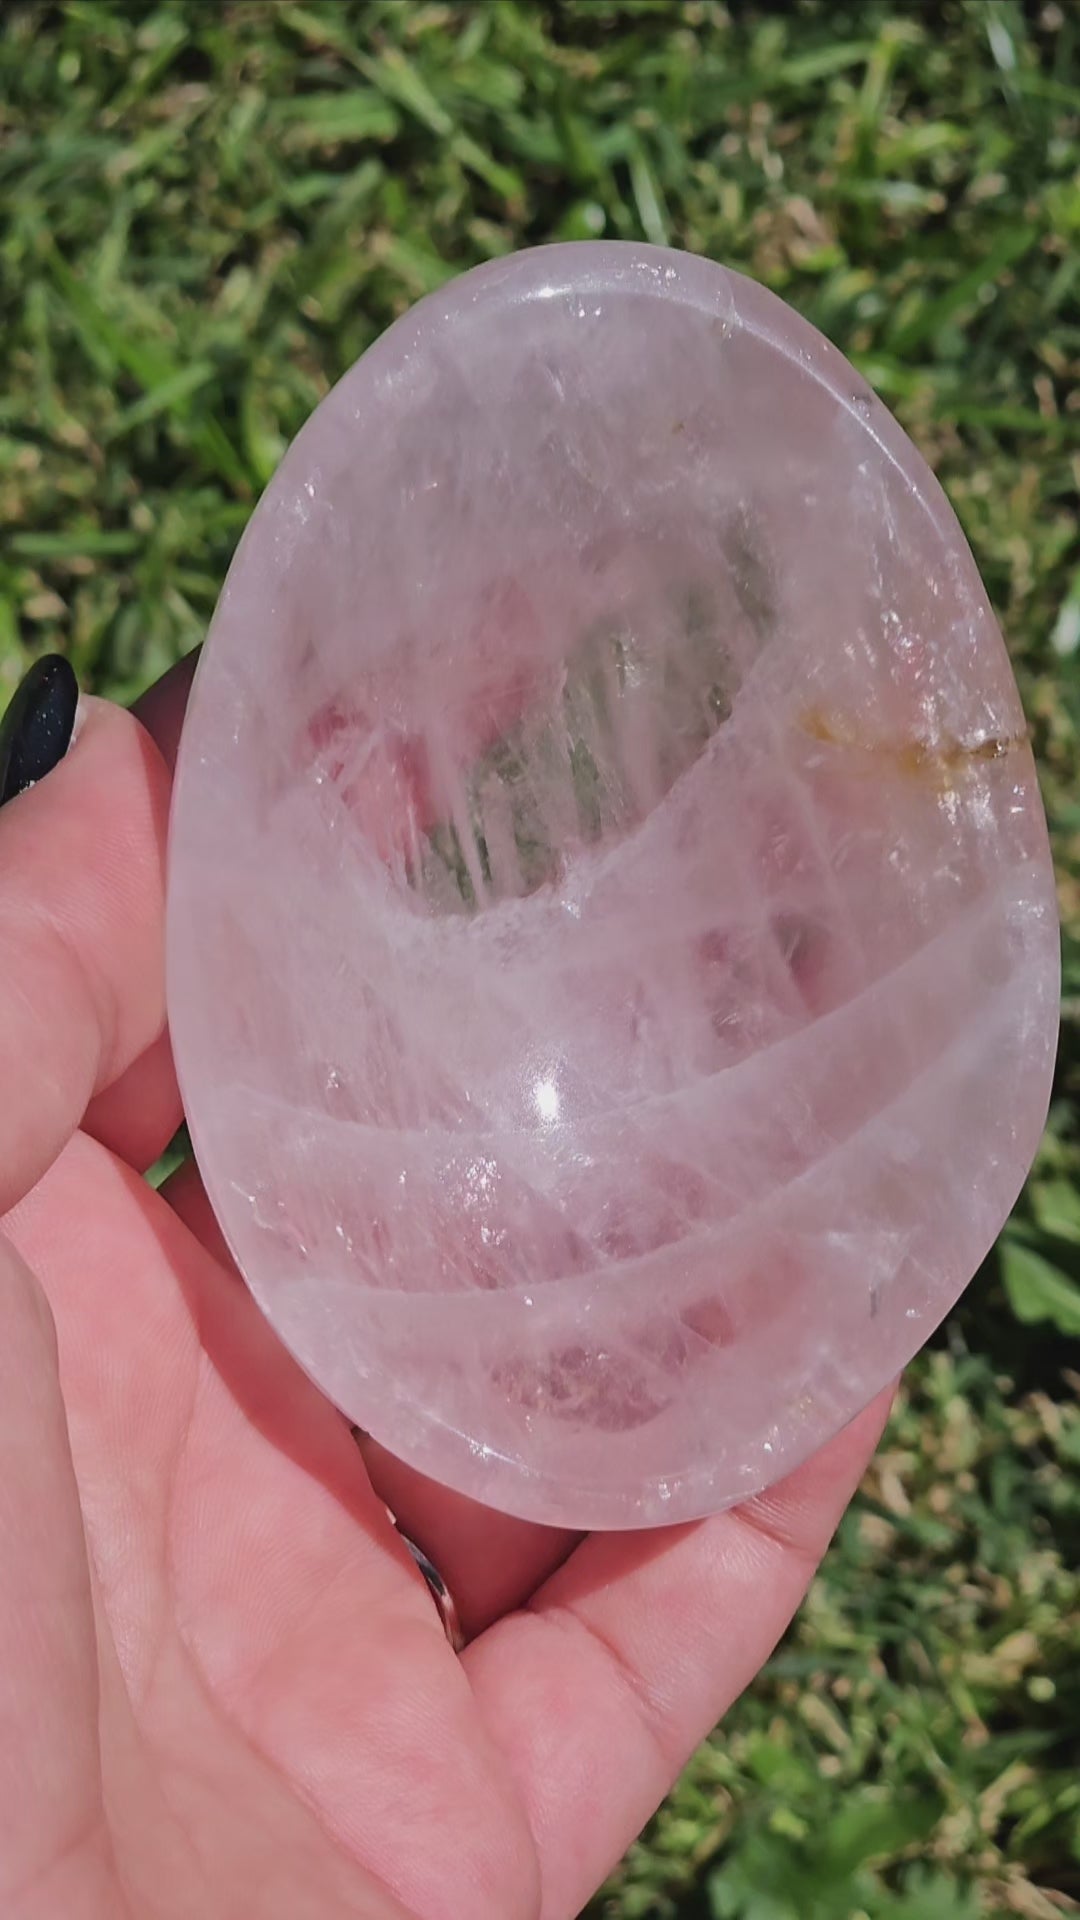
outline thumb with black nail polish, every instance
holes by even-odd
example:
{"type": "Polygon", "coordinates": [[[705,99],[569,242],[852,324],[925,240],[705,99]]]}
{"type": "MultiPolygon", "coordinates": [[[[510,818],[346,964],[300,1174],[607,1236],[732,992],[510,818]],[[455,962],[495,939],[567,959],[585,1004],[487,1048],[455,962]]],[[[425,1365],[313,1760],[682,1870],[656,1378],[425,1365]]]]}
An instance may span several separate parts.
{"type": "Polygon", "coordinates": [[[35,661],[21,681],[0,723],[0,807],[43,778],[63,759],[72,738],[79,695],[77,679],[69,662],[60,654],[49,654],[35,661]]]}

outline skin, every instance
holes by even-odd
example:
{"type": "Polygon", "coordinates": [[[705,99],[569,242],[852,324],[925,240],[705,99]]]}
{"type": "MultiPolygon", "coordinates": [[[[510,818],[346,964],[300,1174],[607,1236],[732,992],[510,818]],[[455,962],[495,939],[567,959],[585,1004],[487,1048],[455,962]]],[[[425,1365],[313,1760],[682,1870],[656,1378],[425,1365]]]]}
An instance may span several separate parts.
{"type": "Polygon", "coordinates": [[[0,1910],[11,1920],[252,1920],[390,1920],[570,1920],[657,1806],[692,1750],[756,1673],[791,1618],[877,1440],[887,1409],[882,1400],[786,1482],[740,1508],[687,1528],[577,1539],[489,1513],[420,1479],[370,1445],[362,1459],[346,1425],[281,1351],[230,1265],[192,1168],[157,1194],[139,1177],[171,1137],[181,1113],[164,1026],[162,947],[163,853],[171,764],[189,676],[182,670],[154,689],[137,716],[88,700],[75,744],[59,768],[0,812],[0,1698],[0,1910]],[[455,1658],[423,1581],[389,1520],[386,1504],[439,1565],[457,1598],[470,1644],[455,1658]]]}

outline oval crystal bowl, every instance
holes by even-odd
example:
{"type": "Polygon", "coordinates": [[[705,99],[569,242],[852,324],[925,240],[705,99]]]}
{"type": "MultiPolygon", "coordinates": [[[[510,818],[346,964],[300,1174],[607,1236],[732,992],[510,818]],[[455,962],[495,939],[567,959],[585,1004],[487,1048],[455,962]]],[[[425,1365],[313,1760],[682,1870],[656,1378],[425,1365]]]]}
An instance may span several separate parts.
{"type": "Polygon", "coordinates": [[[699,1516],[762,1488],[841,1428],[908,1359],[971,1279],[1016,1198],[1045,1119],[1056,1028],[1059,946],[1047,836],[1021,709],[1006,652],[957,521],[920,455],[844,357],[774,295],[709,261],[631,244],[544,247],[470,272],[402,317],[342,380],[300,433],[250,521],[213,619],[184,728],[171,833],[167,984],[172,1037],[192,1138],[211,1202],[242,1273],[284,1343],[340,1409],[406,1462],[494,1507],[572,1527],[635,1527],[699,1516]]]}

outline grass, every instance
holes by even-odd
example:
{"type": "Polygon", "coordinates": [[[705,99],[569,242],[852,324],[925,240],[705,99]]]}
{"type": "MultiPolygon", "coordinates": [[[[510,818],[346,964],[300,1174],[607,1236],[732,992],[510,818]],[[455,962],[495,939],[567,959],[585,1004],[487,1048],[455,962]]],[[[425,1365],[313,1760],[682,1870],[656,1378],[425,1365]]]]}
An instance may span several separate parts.
{"type": "Polygon", "coordinates": [[[885,1448],[788,1643],[710,1743],[595,1907],[610,1920],[956,1920],[1080,1911],[1080,1124],[1080,538],[1080,15],[1069,1],[757,6],[693,0],[463,5],[340,0],[24,5],[9,3],[0,21],[0,699],[38,650],[64,648],[87,685],[128,698],[201,637],[237,536],[289,438],[331,383],[404,306],[471,262],[550,237],[645,236],[724,258],[773,286],[842,346],[899,414],[948,487],[1009,637],[1038,750],[1059,869],[1065,933],[1065,1021],[1057,1094],[1042,1159],[996,1256],[909,1381],[885,1448]]]}

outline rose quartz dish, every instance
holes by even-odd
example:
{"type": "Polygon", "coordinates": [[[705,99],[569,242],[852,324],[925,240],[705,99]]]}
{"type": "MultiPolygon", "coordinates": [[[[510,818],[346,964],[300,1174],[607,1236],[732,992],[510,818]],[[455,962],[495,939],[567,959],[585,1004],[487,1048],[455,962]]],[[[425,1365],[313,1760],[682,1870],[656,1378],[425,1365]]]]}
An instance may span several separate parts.
{"type": "Polygon", "coordinates": [[[417,1469],[497,1507],[572,1527],[634,1527],[698,1516],[762,1488],[838,1431],[911,1356],[972,1277],[1017,1196],[1045,1120],[1056,1029],[1059,944],[1047,837],[1022,713],[1005,649],[955,516],[915,448],[843,357],[774,295],[708,261],[631,244],[541,248],[471,272],[400,319],[334,389],[293,444],[246,531],[210,630],[183,734],[171,837],[167,978],[173,1043],[195,1150],[217,1216],[245,1278],[284,1343],[341,1410],[417,1469]]]}

